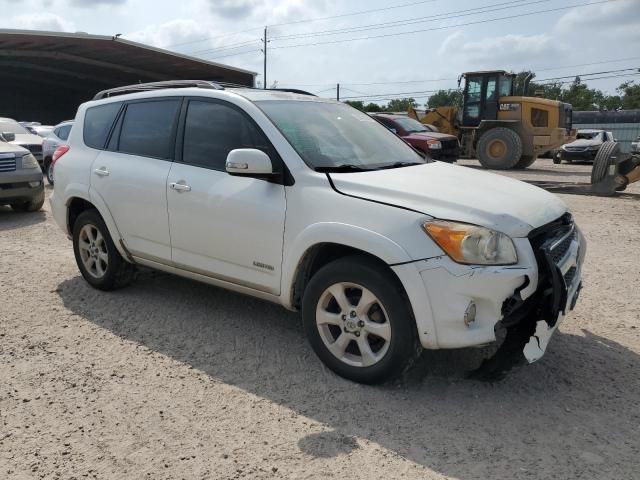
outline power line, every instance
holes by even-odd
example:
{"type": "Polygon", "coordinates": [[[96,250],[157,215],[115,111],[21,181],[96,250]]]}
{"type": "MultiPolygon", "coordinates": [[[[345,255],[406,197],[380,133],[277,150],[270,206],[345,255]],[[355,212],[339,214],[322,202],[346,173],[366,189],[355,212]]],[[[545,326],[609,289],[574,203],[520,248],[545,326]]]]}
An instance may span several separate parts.
{"type": "Polygon", "coordinates": [[[514,0],[512,1],[455,11],[432,15],[418,18],[414,17],[406,19],[392,21],[346,28],[294,34],[272,37],[273,40],[306,38],[318,36],[342,34],[369,30],[381,28],[391,28],[422,23],[428,23],[440,20],[458,18],[473,15],[488,13],[507,9],[516,8],[542,3],[547,3],[553,0],[537,0],[533,1],[525,0],[514,0]]]}
{"type": "Polygon", "coordinates": [[[209,58],[204,58],[207,60],[215,60],[220,58],[224,58],[234,56],[242,55],[250,53],[258,52],[262,53],[260,49],[252,49],[254,50],[250,50],[242,52],[233,53],[209,58]]]}
{"type": "Polygon", "coordinates": [[[193,55],[199,55],[204,54],[209,52],[213,52],[217,53],[217,52],[239,48],[253,44],[259,42],[259,39],[255,39],[249,40],[242,42],[236,44],[224,45],[217,47],[196,51],[188,52],[184,52],[184,54],[193,55]]]}
{"type": "Polygon", "coordinates": [[[634,70],[637,72],[640,70],[638,67],[629,68],[614,70],[606,71],[572,75],[542,79],[538,81],[549,81],[566,79],[568,78],[585,77],[593,75],[599,75],[617,73],[634,70]]]}
{"type": "Polygon", "coordinates": [[[422,0],[413,2],[401,4],[397,4],[392,6],[380,8],[348,13],[324,17],[314,18],[269,25],[269,27],[274,27],[320,21],[351,16],[355,16],[364,14],[391,10],[400,8],[404,8],[421,4],[437,2],[439,0],[422,0]]]}
{"type": "Polygon", "coordinates": [[[204,37],[198,40],[188,41],[170,45],[163,47],[167,49],[180,46],[207,41],[218,38],[221,38],[234,35],[238,35],[238,34],[250,32],[263,29],[261,27],[252,28],[240,31],[232,32],[219,35],[213,36],[204,37]]]}
{"type": "Polygon", "coordinates": [[[271,49],[293,48],[300,47],[321,45],[342,43],[354,41],[366,40],[413,34],[418,33],[461,27],[498,21],[524,17],[534,15],[559,11],[581,7],[615,2],[620,0],[603,0],[595,2],[578,4],[563,7],[559,7],[552,9],[543,10],[496,18],[439,27],[401,32],[346,39],[300,44],[277,46],[271,49]]]}

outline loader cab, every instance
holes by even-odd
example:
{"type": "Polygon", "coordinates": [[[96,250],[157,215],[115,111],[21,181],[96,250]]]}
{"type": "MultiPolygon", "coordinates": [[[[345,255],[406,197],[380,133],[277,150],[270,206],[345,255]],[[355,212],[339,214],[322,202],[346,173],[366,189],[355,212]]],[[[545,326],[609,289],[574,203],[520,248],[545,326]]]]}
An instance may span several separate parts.
{"type": "Polygon", "coordinates": [[[465,73],[460,77],[460,81],[464,78],[465,81],[463,102],[462,119],[461,125],[465,127],[475,127],[479,125],[482,120],[496,120],[499,112],[499,97],[513,96],[514,82],[515,75],[502,71],[486,71],[484,72],[473,72],[465,73]]]}

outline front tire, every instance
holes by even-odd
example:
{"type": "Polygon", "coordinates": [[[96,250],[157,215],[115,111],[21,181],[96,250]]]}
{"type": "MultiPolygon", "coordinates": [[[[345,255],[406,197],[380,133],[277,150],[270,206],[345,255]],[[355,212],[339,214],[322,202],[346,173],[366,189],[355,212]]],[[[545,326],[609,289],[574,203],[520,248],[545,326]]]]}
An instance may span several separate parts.
{"type": "Polygon", "coordinates": [[[421,350],[418,340],[415,321],[401,285],[390,271],[365,258],[359,257],[347,257],[330,263],[323,267],[313,276],[304,292],[302,307],[304,329],[313,349],[326,366],[339,375],[353,381],[368,384],[380,383],[403,373],[417,357],[421,350]]]}
{"type": "Polygon", "coordinates": [[[13,203],[9,206],[16,212],[20,213],[27,212],[36,212],[41,210],[44,204],[44,191],[43,193],[34,199],[25,202],[13,203]]]}
{"type": "Polygon", "coordinates": [[[91,286],[98,289],[108,291],[123,287],[131,282],[135,272],[135,266],[125,261],[115,246],[104,221],[96,210],[91,209],[83,212],[79,215],[73,226],[73,244],[76,261],[82,275],[91,286]]]}
{"type": "Polygon", "coordinates": [[[522,141],[519,135],[512,130],[502,127],[496,127],[485,132],[480,138],[477,145],[477,153],[479,161],[485,168],[499,170],[513,169],[522,157],[522,141]]]}
{"type": "Polygon", "coordinates": [[[534,156],[527,156],[523,155],[513,168],[516,169],[525,169],[529,167],[534,164],[538,157],[534,156]]]}

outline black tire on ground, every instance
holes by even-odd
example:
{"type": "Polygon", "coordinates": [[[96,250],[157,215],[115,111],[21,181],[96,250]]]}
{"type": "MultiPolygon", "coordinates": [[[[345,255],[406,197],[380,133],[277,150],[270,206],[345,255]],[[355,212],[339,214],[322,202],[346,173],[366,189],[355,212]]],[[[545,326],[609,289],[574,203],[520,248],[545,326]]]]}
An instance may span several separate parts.
{"type": "Polygon", "coordinates": [[[73,226],[73,245],[76,262],[81,273],[88,283],[95,288],[102,290],[108,291],[123,287],[130,283],[133,279],[136,270],[134,265],[126,261],[120,254],[115,246],[104,221],[96,209],[90,209],[81,213],[76,220],[73,226]],[[98,278],[89,273],[82,260],[79,246],[81,229],[87,225],[91,225],[95,227],[103,237],[108,257],[108,263],[104,275],[98,278]]]}
{"type": "Polygon", "coordinates": [[[591,184],[597,183],[605,178],[610,162],[610,158],[619,152],[619,144],[616,142],[607,141],[602,144],[595,157],[591,174],[591,184]]]}
{"type": "Polygon", "coordinates": [[[53,174],[53,170],[51,160],[48,160],[50,161],[45,160],[45,176],[49,185],[54,185],[53,174]]]}
{"type": "Polygon", "coordinates": [[[485,168],[499,170],[507,170],[515,167],[522,155],[522,141],[518,134],[512,130],[502,127],[496,127],[485,132],[480,138],[477,144],[477,153],[479,161],[485,168]]]}
{"type": "Polygon", "coordinates": [[[35,198],[29,201],[16,203],[11,203],[11,208],[16,212],[22,213],[23,212],[35,212],[41,210],[44,204],[44,191],[42,194],[35,198]]]}
{"type": "Polygon", "coordinates": [[[529,167],[537,160],[537,156],[527,156],[523,155],[513,168],[516,169],[525,169],[529,167]]]}
{"type": "Polygon", "coordinates": [[[561,158],[557,156],[554,156],[553,159],[553,163],[556,164],[561,164],[562,162],[561,158]]]}
{"type": "MultiPolygon", "coordinates": [[[[353,256],[336,260],[321,268],[311,279],[304,292],[302,306],[303,325],[308,339],[315,352],[327,367],[339,375],[356,382],[368,384],[380,383],[400,375],[409,368],[421,352],[416,326],[410,305],[398,280],[391,271],[364,257],[353,256]],[[330,286],[341,284],[361,286],[373,294],[379,303],[373,304],[366,315],[368,321],[373,321],[374,317],[382,312],[378,319],[385,319],[379,324],[389,323],[390,337],[386,351],[381,348],[377,349],[378,360],[371,365],[363,366],[351,365],[333,355],[323,340],[316,318],[316,312],[330,286]]],[[[366,333],[363,327],[362,337],[354,338],[345,341],[345,351],[349,356],[353,353],[364,358],[358,343],[364,339],[373,351],[376,343],[383,339],[366,333]]],[[[353,294],[347,286],[343,291],[347,300],[355,310],[359,300],[357,287],[353,287],[353,294]]],[[[347,334],[347,324],[343,321],[343,326],[330,325],[334,341],[347,334]]],[[[335,302],[336,318],[340,318],[341,309],[334,297],[325,308],[330,308],[331,302],[335,302]]]]}

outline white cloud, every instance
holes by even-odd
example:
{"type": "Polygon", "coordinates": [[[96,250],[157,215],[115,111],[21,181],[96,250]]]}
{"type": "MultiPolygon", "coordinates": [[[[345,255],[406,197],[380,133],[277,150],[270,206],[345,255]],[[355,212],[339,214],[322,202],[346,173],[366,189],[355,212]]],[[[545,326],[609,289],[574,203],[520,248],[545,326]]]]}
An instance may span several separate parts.
{"type": "Polygon", "coordinates": [[[37,13],[17,15],[12,17],[4,17],[0,18],[0,24],[5,28],[16,28],[26,30],[60,31],[67,32],[75,31],[74,23],[56,14],[43,12],[45,13],[37,13]]]}

